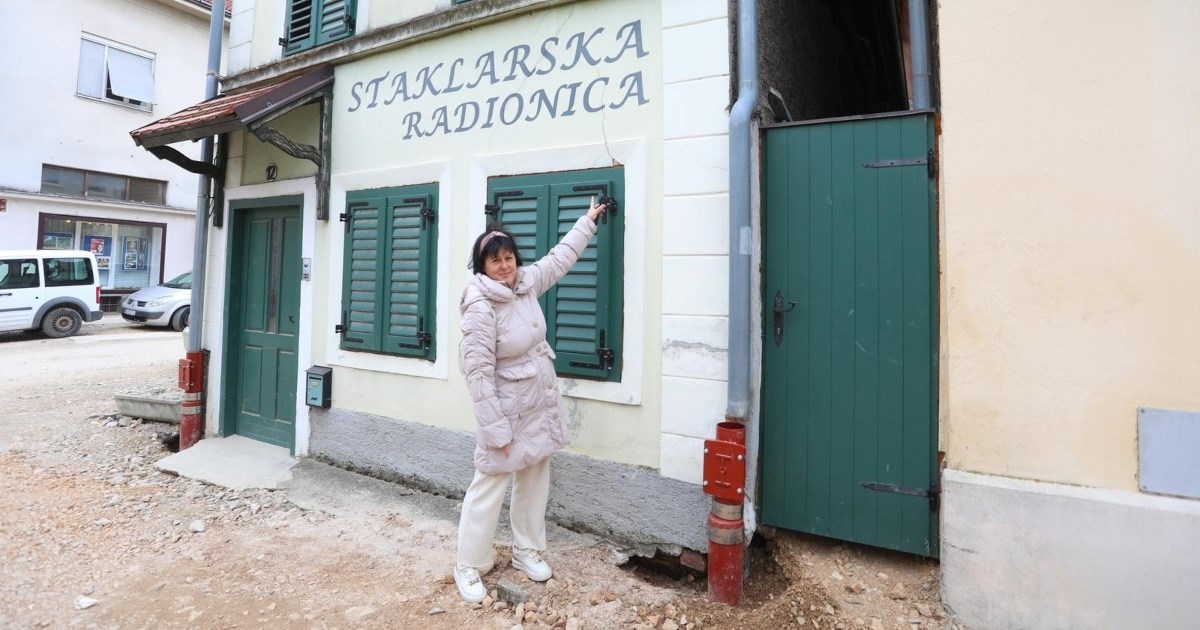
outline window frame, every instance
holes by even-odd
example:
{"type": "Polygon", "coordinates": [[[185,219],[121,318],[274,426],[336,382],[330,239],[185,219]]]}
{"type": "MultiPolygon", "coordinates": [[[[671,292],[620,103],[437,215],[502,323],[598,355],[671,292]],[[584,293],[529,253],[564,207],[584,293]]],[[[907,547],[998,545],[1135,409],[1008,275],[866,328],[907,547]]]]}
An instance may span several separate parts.
{"type": "Polygon", "coordinates": [[[340,322],[334,330],[339,334],[338,346],[340,350],[419,359],[436,363],[437,334],[436,302],[439,183],[430,183],[350,191],[346,192],[346,211],[340,218],[344,222],[342,279],[340,322]],[[400,272],[394,252],[387,249],[390,242],[393,246],[401,239],[393,234],[397,223],[396,211],[402,209],[418,216],[408,218],[420,221],[415,256],[417,267],[415,315],[418,321],[415,335],[396,334],[388,327],[394,312],[385,309],[393,302],[395,278],[386,274],[400,272]],[[374,250],[373,288],[371,330],[356,329],[351,306],[354,291],[354,258],[356,249],[352,246],[356,238],[377,241],[374,250]],[[356,211],[365,212],[369,210],[378,211],[374,238],[366,234],[356,237],[356,211]]]}
{"type": "Polygon", "coordinates": [[[77,72],[76,95],[85,99],[117,105],[147,112],[153,112],[155,103],[151,101],[142,101],[128,97],[122,96],[112,91],[111,80],[109,76],[109,50],[115,50],[147,60],[150,64],[150,71],[151,91],[156,87],[155,71],[157,64],[156,54],[129,46],[98,36],[83,32],[80,37],[80,55],[77,61],[77,72]],[[84,41],[104,47],[104,52],[101,67],[103,90],[101,95],[88,94],[80,91],[79,87],[79,76],[84,70],[82,52],[82,46],[84,41]]]}
{"type": "Polygon", "coordinates": [[[288,57],[335,41],[339,41],[353,36],[356,31],[357,9],[357,0],[287,0],[283,30],[283,35],[279,40],[283,57],[288,57]],[[328,4],[341,3],[341,25],[330,27],[322,23],[315,23],[313,17],[325,15],[328,4]],[[306,4],[308,9],[307,18],[297,17],[297,9],[302,4],[306,4]],[[293,40],[292,35],[302,30],[304,35],[293,40]]]}
{"type": "Polygon", "coordinates": [[[48,256],[43,259],[43,271],[46,287],[81,286],[88,286],[96,283],[96,272],[93,268],[89,258],[78,256],[48,256]],[[52,265],[56,266],[66,264],[70,272],[69,277],[57,278],[52,274],[52,265]]]}
{"type": "MultiPolygon", "coordinates": [[[[572,342],[556,337],[561,314],[565,318],[572,314],[559,312],[559,305],[570,298],[560,299],[559,290],[571,287],[573,280],[587,274],[577,267],[538,299],[547,323],[547,337],[556,353],[555,365],[558,376],[601,382],[621,383],[623,370],[624,286],[624,216],[625,176],[623,166],[532,174],[493,176],[487,179],[487,206],[488,222],[497,221],[504,225],[505,201],[538,199],[534,205],[536,216],[532,256],[523,253],[524,265],[532,264],[559,242],[562,236],[587,209],[576,201],[573,208],[561,208],[564,198],[606,194],[617,199],[618,210],[602,218],[597,235],[588,245],[594,256],[586,250],[579,261],[596,262],[596,321],[591,342],[595,355],[563,349],[572,342]]],[[[519,230],[526,234],[514,234],[520,242],[527,237],[527,230],[519,230]]]]}
{"type": "Polygon", "coordinates": [[[40,178],[40,187],[39,191],[45,194],[56,194],[93,199],[166,206],[167,181],[158,180],[112,173],[75,168],[43,163],[40,178]],[[48,168],[66,172],[83,174],[83,181],[81,189],[77,195],[68,192],[46,191],[46,172],[48,168]],[[92,195],[88,194],[89,184],[88,179],[92,175],[122,178],[125,182],[122,198],[116,199],[111,197],[92,195]],[[144,201],[130,199],[130,191],[134,182],[157,184],[160,195],[159,201],[144,201]]]}

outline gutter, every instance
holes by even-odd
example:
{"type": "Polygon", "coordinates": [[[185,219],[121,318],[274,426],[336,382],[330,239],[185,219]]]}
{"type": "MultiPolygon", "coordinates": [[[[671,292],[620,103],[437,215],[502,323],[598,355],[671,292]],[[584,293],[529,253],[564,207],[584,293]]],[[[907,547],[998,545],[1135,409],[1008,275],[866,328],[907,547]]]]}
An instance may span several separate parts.
{"type": "MultiPolygon", "coordinates": [[[[210,202],[213,177],[201,174],[198,184],[193,258],[191,300],[186,347],[187,355],[179,364],[179,387],[185,391],[180,411],[180,451],[189,448],[202,438],[204,421],[203,404],[205,365],[205,354],[202,348],[203,338],[204,300],[210,202]]],[[[224,20],[224,2],[213,1],[210,20],[208,58],[205,89],[205,100],[211,100],[218,95],[218,81],[224,20]]],[[[214,138],[210,136],[202,140],[200,163],[212,164],[214,155],[214,138]]],[[[223,209],[213,208],[214,213],[223,209]]]]}
{"type": "Polygon", "coordinates": [[[715,439],[704,441],[703,490],[713,498],[707,522],[708,540],[708,596],[710,600],[739,607],[743,599],[745,546],[753,532],[747,532],[744,518],[746,505],[754,506],[747,498],[746,477],[747,460],[746,427],[749,418],[750,378],[751,259],[753,247],[751,222],[753,149],[752,122],[759,100],[757,10],[757,0],[737,0],[737,23],[738,97],[730,112],[729,135],[729,308],[727,402],[725,420],[716,427],[715,439]]]}

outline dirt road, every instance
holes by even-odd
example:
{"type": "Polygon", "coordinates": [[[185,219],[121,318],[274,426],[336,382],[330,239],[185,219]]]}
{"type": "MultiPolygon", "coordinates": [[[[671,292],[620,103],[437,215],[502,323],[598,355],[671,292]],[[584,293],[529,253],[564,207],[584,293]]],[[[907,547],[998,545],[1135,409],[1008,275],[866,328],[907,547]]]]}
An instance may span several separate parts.
{"type": "Polygon", "coordinates": [[[448,576],[454,553],[459,500],[429,495],[304,459],[288,489],[234,491],[162,473],[153,464],[170,453],[158,438],[173,426],[117,416],[113,393],[130,388],[172,384],[182,347],[178,333],[115,325],[88,329],[79,337],[51,340],[28,334],[0,338],[0,627],[9,628],[624,628],[953,628],[938,604],[935,562],[781,533],[752,548],[746,606],[735,610],[705,601],[703,576],[652,571],[603,540],[551,527],[548,557],[557,577],[545,585],[529,583],[508,566],[505,545],[497,544],[497,569],[484,577],[490,588],[501,587],[487,606],[464,604],[448,576]]]}

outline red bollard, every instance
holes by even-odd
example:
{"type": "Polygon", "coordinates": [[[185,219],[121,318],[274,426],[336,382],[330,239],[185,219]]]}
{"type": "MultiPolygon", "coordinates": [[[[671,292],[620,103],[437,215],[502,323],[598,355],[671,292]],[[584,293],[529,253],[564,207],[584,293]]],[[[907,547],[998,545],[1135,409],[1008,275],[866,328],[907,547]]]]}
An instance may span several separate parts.
{"type": "Polygon", "coordinates": [[[703,483],[704,491],[713,497],[712,507],[707,523],[709,545],[708,572],[708,595],[710,600],[734,606],[740,606],[743,594],[744,556],[744,541],[743,501],[745,494],[745,426],[739,422],[727,422],[718,423],[716,440],[705,440],[703,483]]]}
{"type": "Polygon", "coordinates": [[[191,447],[203,437],[203,410],[202,406],[203,388],[204,358],[203,352],[188,352],[187,358],[179,360],[178,387],[184,391],[184,397],[180,409],[180,438],[179,447],[181,451],[191,447]]]}

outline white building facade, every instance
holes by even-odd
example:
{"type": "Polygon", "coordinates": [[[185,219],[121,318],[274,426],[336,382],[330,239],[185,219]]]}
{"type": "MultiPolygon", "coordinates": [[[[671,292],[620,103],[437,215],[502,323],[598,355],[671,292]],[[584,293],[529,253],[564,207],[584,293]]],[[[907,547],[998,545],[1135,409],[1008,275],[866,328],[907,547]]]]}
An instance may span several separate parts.
{"type": "MultiPolygon", "coordinates": [[[[125,294],[156,284],[191,269],[198,178],[135,147],[127,131],[202,98],[208,46],[208,3],[188,0],[65,0],[37,3],[6,3],[0,10],[0,50],[7,61],[5,75],[10,85],[38,98],[4,99],[0,111],[5,122],[0,139],[5,149],[0,156],[0,224],[0,249],[87,249],[97,254],[105,310],[112,310],[125,294]]],[[[199,156],[198,148],[180,146],[185,155],[199,156]]]]}

